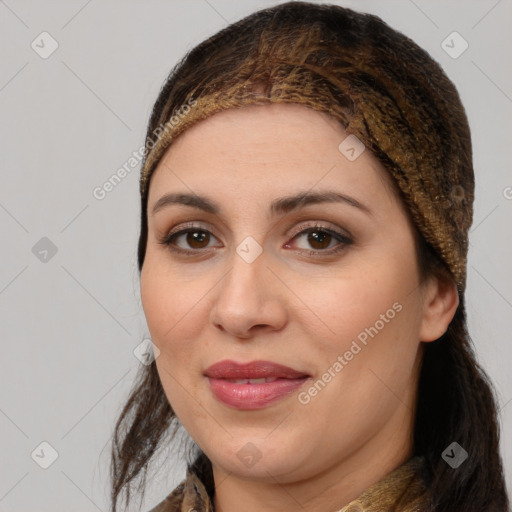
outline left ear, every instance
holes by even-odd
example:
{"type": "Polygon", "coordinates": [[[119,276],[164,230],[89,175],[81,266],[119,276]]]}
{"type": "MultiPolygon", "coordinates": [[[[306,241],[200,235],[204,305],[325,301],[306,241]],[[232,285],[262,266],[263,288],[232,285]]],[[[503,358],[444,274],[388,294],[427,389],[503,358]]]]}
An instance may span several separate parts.
{"type": "Polygon", "coordinates": [[[459,304],[459,298],[456,284],[450,279],[442,279],[436,276],[429,276],[425,285],[423,296],[423,315],[420,332],[420,341],[428,342],[437,340],[446,332],[459,304]]]}

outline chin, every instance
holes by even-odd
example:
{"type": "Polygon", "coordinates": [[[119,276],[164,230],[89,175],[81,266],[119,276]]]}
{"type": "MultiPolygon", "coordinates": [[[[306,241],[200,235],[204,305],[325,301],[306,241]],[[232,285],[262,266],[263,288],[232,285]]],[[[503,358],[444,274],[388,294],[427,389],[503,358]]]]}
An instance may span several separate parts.
{"type": "Polygon", "coordinates": [[[217,455],[215,453],[211,459],[213,465],[219,468],[224,472],[248,479],[272,483],[278,482],[283,483],[296,480],[298,476],[297,469],[305,467],[305,461],[294,460],[290,458],[289,454],[294,452],[294,448],[281,445],[280,449],[265,443],[264,439],[250,441],[249,437],[246,441],[236,443],[236,446],[227,448],[217,455]]]}

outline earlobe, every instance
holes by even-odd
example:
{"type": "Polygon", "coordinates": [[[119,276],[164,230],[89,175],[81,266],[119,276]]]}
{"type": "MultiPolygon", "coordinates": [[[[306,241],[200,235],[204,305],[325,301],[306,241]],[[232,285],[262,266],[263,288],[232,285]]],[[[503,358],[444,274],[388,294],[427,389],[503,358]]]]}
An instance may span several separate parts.
{"type": "Polygon", "coordinates": [[[450,323],[454,316],[459,304],[459,297],[456,285],[452,280],[447,280],[436,277],[432,277],[429,281],[424,295],[422,323],[420,333],[420,341],[428,342],[438,340],[446,331],[450,323]]]}

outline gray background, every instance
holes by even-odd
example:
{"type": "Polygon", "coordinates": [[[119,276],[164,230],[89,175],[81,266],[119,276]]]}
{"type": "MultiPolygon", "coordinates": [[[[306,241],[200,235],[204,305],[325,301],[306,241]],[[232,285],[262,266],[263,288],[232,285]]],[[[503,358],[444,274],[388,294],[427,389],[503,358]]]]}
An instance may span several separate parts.
{"type": "MultiPolygon", "coordinates": [[[[227,24],[259,8],[274,5],[274,1],[195,0],[183,1],[44,1],[0,0],[0,139],[1,158],[0,217],[1,239],[0,291],[1,336],[0,439],[0,512],[87,510],[108,510],[109,436],[140,364],[132,352],[148,334],[140,302],[136,261],[139,207],[138,166],[101,201],[92,194],[141,147],[151,106],[170,68],[187,50],[227,24]],[[37,36],[47,30],[60,46],[45,60],[31,48],[32,40],[48,49],[50,42],[37,36]],[[46,440],[58,453],[58,458],[45,470],[32,459],[50,461],[51,450],[39,444],[46,440]],[[58,250],[53,256],[47,241],[38,242],[46,236],[58,250]]],[[[501,409],[503,449],[509,487],[512,491],[512,389],[510,320],[512,316],[511,219],[512,178],[510,159],[512,107],[511,0],[447,1],[358,1],[338,2],[343,5],[376,14],[412,38],[440,62],[460,92],[472,129],[477,187],[468,269],[467,306],[470,330],[480,359],[496,384],[501,409]],[[456,59],[448,55],[440,44],[455,30],[469,43],[469,48],[456,59]]],[[[155,505],[182,479],[183,466],[176,455],[162,465],[155,465],[156,475],[150,478],[143,510],[155,505]]],[[[450,44],[460,50],[460,40],[450,44]]]]}

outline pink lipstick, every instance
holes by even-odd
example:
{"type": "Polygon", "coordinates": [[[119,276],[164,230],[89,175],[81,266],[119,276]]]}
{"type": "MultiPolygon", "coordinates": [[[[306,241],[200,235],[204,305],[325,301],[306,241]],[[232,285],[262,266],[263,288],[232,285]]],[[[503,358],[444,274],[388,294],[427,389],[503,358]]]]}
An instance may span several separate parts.
{"type": "Polygon", "coordinates": [[[247,409],[251,410],[264,408],[291,393],[304,384],[310,377],[309,375],[286,366],[268,361],[259,360],[244,364],[229,360],[223,360],[209,367],[203,374],[208,377],[213,395],[221,402],[236,409],[247,409]]]}

